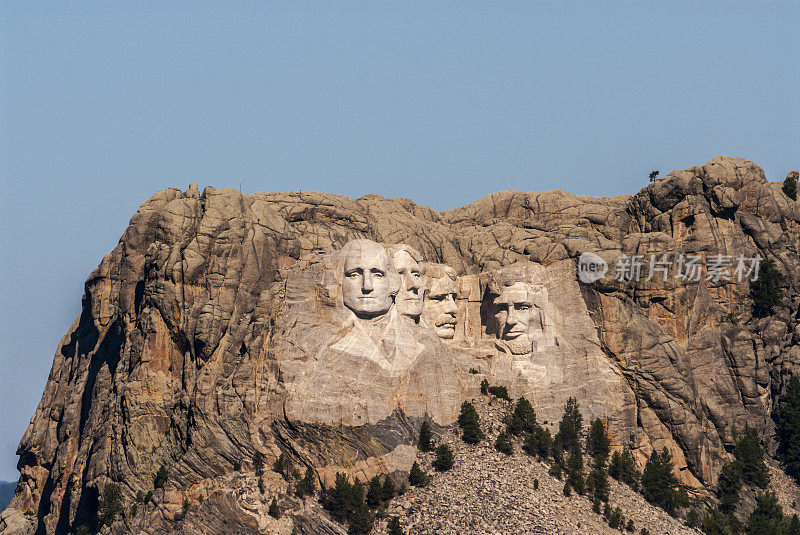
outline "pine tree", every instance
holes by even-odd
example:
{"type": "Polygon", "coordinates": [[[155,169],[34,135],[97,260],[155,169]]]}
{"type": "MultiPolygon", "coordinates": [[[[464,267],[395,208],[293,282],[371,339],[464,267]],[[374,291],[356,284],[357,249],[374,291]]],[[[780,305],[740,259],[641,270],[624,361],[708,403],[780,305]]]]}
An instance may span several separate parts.
{"type": "Polygon", "coordinates": [[[758,279],[750,283],[750,294],[753,301],[753,315],[760,318],[768,316],[772,314],[774,308],[780,306],[783,300],[783,292],[781,286],[783,282],[783,276],[772,261],[768,259],[761,262],[758,279]]]}
{"type": "Polygon", "coordinates": [[[721,471],[718,483],[717,492],[719,500],[719,509],[722,514],[729,514],[733,513],[739,500],[739,492],[742,485],[741,462],[737,460],[724,465],[721,471]]]}
{"type": "Polygon", "coordinates": [[[533,433],[537,424],[535,411],[529,401],[525,397],[520,397],[517,402],[508,427],[508,431],[515,435],[519,435],[523,433],[533,433]]]}
{"type": "Polygon", "coordinates": [[[480,385],[480,390],[482,395],[488,395],[489,385],[488,381],[485,379],[483,379],[480,385]]]}
{"type": "Polygon", "coordinates": [[[388,535],[404,535],[400,522],[399,517],[395,516],[389,519],[387,526],[388,531],[388,535]]]}
{"type": "Polygon", "coordinates": [[[778,439],[779,443],[778,456],[783,463],[786,472],[800,484],[800,377],[792,375],[789,380],[785,394],[780,398],[779,407],[776,417],[778,439]]]}
{"type": "Polygon", "coordinates": [[[536,424],[534,431],[529,435],[526,438],[523,444],[523,450],[530,455],[537,455],[540,459],[546,459],[552,447],[553,440],[548,429],[536,424]]]}
{"type": "Polygon", "coordinates": [[[622,455],[619,451],[614,451],[614,453],[612,454],[609,466],[609,475],[613,478],[617,480],[621,480],[623,470],[623,466],[622,455]]]}
{"type": "Polygon", "coordinates": [[[469,444],[476,444],[484,438],[484,434],[480,428],[480,419],[476,409],[470,402],[464,402],[461,407],[461,411],[457,421],[462,430],[462,439],[469,444]]]}
{"type": "Polygon", "coordinates": [[[798,171],[793,171],[788,174],[783,183],[782,190],[787,196],[793,200],[797,201],[798,185],[798,171]]]}
{"type": "Polygon", "coordinates": [[[671,515],[675,515],[677,508],[685,505],[688,501],[688,496],[673,472],[674,466],[670,452],[664,447],[661,453],[654,450],[648,460],[642,475],[641,484],[643,497],[649,502],[661,507],[671,515]]]}
{"type": "Polygon", "coordinates": [[[295,492],[298,497],[302,498],[306,496],[310,496],[314,494],[315,489],[315,485],[314,481],[315,477],[312,467],[308,466],[304,476],[297,484],[295,492]]]}
{"type": "Polygon", "coordinates": [[[556,478],[560,480],[561,479],[563,470],[560,464],[556,463],[554,463],[548,472],[551,476],[556,478]]]}
{"type": "Polygon", "coordinates": [[[498,398],[503,400],[510,401],[510,398],[508,394],[506,386],[490,386],[488,389],[488,393],[498,398]]]}
{"type": "Polygon", "coordinates": [[[700,525],[700,520],[699,515],[696,509],[691,509],[687,514],[685,524],[687,527],[694,528],[698,528],[700,525]]]}
{"type": "Polygon", "coordinates": [[[611,458],[611,462],[609,468],[609,475],[615,479],[626,484],[636,491],[639,487],[641,475],[636,468],[635,461],[630,451],[626,449],[622,453],[615,451],[611,458]]]}
{"type": "Polygon", "coordinates": [[[495,447],[498,451],[507,455],[511,455],[513,451],[513,445],[506,431],[501,431],[498,436],[495,442],[495,447]]]}
{"type": "Polygon", "coordinates": [[[349,517],[352,510],[353,504],[359,502],[355,494],[346,474],[337,472],[335,478],[335,483],[333,488],[327,489],[321,495],[322,504],[325,509],[330,512],[332,517],[339,522],[346,522],[349,517]]]}
{"type": "Polygon", "coordinates": [[[353,535],[367,535],[373,528],[374,518],[367,505],[362,499],[359,503],[357,503],[348,519],[348,534],[353,535]]]}
{"type": "Polygon", "coordinates": [[[115,516],[123,511],[122,494],[117,484],[113,483],[109,483],[104,486],[98,510],[99,518],[101,523],[108,526],[112,524],[115,516]]]}
{"type": "Polygon", "coordinates": [[[375,475],[370,481],[366,496],[366,503],[370,508],[375,509],[380,505],[383,500],[383,486],[378,475],[375,475]]]}
{"type": "Polygon", "coordinates": [[[610,451],[610,439],[606,432],[605,427],[599,418],[596,418],[591,422],[588,436],[586,442],[586,451],[588,455],[594,458],[601,456],[604,463],[607,462],[610,451]]]}
{"type": "Polygon", "coordinates": [[[163,488],[166,484],[168,480],[168,475],[169,473],[167,468],[162,464],[156,474],[154,478],[154,488],[159,489],[163,488]]]}
{"type": "Polygon", "coordinates": [[[436,448],[435,453],[436,453],[436,457],[432,464],[432,465],[437,471],[441,472],[449,470],[454,466],[454,456],[450,446],[446,444],[442,444],[436,448]]]}
{"type": "Polygon", "coordinates": [[[800,519],[797,514],[794,514],[788,524],[786,531],[786,535],[800,535],[800,519]]]}
{"type": "Polygon", "coordinates": [[[386,476],[385,475],[384,480],[382,487],[382,501],[388,501],[394,498],[397,493],[397,489],[393,481],[390,477],[386,476]]]}
{"type": "Polygon", "coordinates": [[[709,535],[726,535],[734,533],[740,533],[737,522],[733,516],[722,512],[717,508],[708,510],[700,526],[702,532],[709,535]],[[737,529],[734,528],[734,524],[737,524],[737,529]]]}
{"type": "Polygon", "coordinates": [[[422,422],[419,433],[418,443],[418,447],[420,451],[427,452],[431,451],[432,447],[431,440],[431,428],[429,423],[427,419],[422,422]]]}
{"type": "Polygon", "coordinates": [[[746,425],[743,433],[737,439],[735,443],[734,456],[740,464],[742,482],[764,489],[768,486],[770,479],[769,472],[764,460],[764,452],[762,448],[757,434],[755,430],[746,425]]]}
{"type": "Polygon", "coordinates": [[[268,515],[276,519],[279,519],[281,515],[280,507],[279,507],[275,497],[273,497],[272,501],[269,507],[268,511],[268,515]]]}
{"type": "Polygon", "coordinates": [[[259,477],[263,475],[264,457],[262,453],[257,451],[253,457],[253,466],[255,475],[259,477]]]}
{"type": "Polygon", "coordinates": [[[363,483],[357,478],[356,478],[351,488],[350,496],[349,497],[350,501],[351,511],[355,509],[355,507],[362,503],[365,503],[365,491],[363,483]]]}
{"type": "Polygon", "coordinates": [[[565,451],[571,451],[574,445],[579,442],[582,432],[582,416],[580,412],[579,405],[575,398],[571,397],[567,401],[562,419],[559,424],[559,432],[558,434],[561,438],[562,445],[565,451]]]}
{"type": "Polygon", "coordinates": [[[291,463],[284,453],[281,453],[274,463],[272,469],[273,471],[282,475],[286,480],[291,470],[291,463]]]}
{"type": "Polygon", "coordinates": [[[567,480],[564,485],[562,491],[563,495],[567,497],[571,496],[571,486],[569,480],[567,480]]]}
{"type": "Polygon", "coordinates": [[[617,505],[612,512],[608,520],[609,527],[616,529],[621,527],[624,521],[624,517],[621,508],[617,505]]]}
{"type": "Polygon", "coordinates": [[[428,479],[428,475],[420,468],[419,464],[415,460],[409,473],[409,481],[412,486],[423,487],[427,485],[428,479]]]}
{"type": "Polygon", "coordinates": [[[582,450],[579,443],[575,443],[572,448],[570,455],[567,461],[567,481],[579,494],[583,495],[585,492],[585,479],[583,471],[584,467],[582,450]]]}
{"type": "Polygon", "coordinates": [[[780,535],[780,524],[783,519],[782,507],[778,504],[776,495],[772,491],[759,494],[756,498],[756,506],[754,510],[748,518],[746,529],[747,535],[780,535]]]}
{"type": "Polygon", "coordinates": [[[561,435],[558,432],[553,439],[551,450],[551,453],[554,463],[562,467],[565,465],[564,456],[564,449],[561,435]]]}
{"type": "Polygon", "coordinates": [[[601,512],[601,501],[598,499],[593,499],[592,505],[592,509],[596,514],[600,514],[601,512]]]}
{"type": "Polygon", "coordinates": [[[605,463],[602,456],[598,455],[593,462],[593,467],[587,479],[587,486],[596,501],[608,501],[609,497],[609,485],[605,463]]]}

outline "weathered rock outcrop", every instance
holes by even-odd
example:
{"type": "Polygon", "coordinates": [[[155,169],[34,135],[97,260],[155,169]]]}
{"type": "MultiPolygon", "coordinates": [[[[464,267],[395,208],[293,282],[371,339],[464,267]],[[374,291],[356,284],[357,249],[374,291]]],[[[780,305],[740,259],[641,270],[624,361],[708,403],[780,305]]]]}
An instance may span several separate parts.
{"type": "MultiPolygon", "coordinates": [[[[61,341],[40,405],[21,442],[17,494],[0,521],[0,530],[61,534],[93,520],[99,492],[110,481],[119,483],[126,505],[153,488],[153,476],[161,465],[169,467],[169,484],[155,491],[157,504],[145,503],[114,526],[114,531],[157,532],[176,526],[188,533],[212,533],[222,517],[241,533],[291,533],[292,522],[273,520],[247,500],[248,478],[231,476],[235,463],[249,470],[258,451],[269,465],[283,452],[299,467],[311,466],[322,483],[342,469],[358,477],[406,471],[416,455],[413,444],[420,419],[427,414],[440,426],[454,422],[461,401],[474,395],[482,378],[508,386],[512,395],[529,397],[543,420],[556,421],[567,397],[577,396],[586,415],[607,420],[615,448],[630,447],[642,463],[653,447],[671,449],[685,483],[698,489],[713,484],[733,442],[733,428],[749,423],[773,448],[771,411],[789,373],[800,373],[800,203],[790,200],[755,164],[740,158],[716,157],[707,164],[669,173],[633,196],[594,198],[555,191],[541,193],[497,192],[465,207],[438,213],[405,199],[370,195],[357,199],[315,192],[261,193],[250,196],[231,190],[162,189],[140,207],[118,244],[86,281],[82,313],[61,341]],[[364,238],[385,244],[407,244],[429,262],[449,265],[457,272],[457,317],[452,338],[392,311],[368,324],[342,308],[337,253],[350,241],[364,238]],[[765,319],[752,317],[748,281],[649,277],[616,281],[612,272],[618,258],[667,254],[730,255],[735,269],[738,256],[770,258],[784,277],[784,303],[765,319]],[[519,341],[500,339],[497,324],[505,322],[494,286],[511,263],[520,274],[505,286],[532,301],[538,331],[524,352],[519,341]],[[576,258],[592,251],[611,264],[611,272],[591,285],[577,281],[576,258]]],[[[316,533],[340,533],[315,504],[292,499],[294,523],[316,533]]],[[[273,492],[286,492],[286,481],[267,469],[262,483],[273,492]]]]}

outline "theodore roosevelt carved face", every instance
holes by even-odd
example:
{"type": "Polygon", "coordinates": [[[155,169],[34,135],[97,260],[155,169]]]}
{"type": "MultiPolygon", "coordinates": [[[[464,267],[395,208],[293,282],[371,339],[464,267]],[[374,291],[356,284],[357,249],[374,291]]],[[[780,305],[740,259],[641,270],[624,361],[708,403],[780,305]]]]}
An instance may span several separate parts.
{"type": "Polygon", "coordinates": [[[425,273],[424,264],[420,264],[422,257],[415,249],[405,245],[391,245],[386,247],[392,256],[393,263],[401,279],[401,285],[395,301],[398,311],[418,323],[423,309],[423,298],[425,291],[425,273]]]}
{"type": "Polygon", "coordinates": [[[425,300],[422,317],[425,321],[436,333],[441,339],[452,339],[455,333],[456,317],[458,310],[456,302],[457,293],[456,274],[454,268],[441,264],[427,264],[427,280],[425,300]]]}
{"type": "Polygon", "coordinates": [[[383,315],[390,310],[394,302],[394,297],[399,289],[399,278],[390,258],[384,248],[377,243],[369,240],[356,240],[348,243],[342,248],[343,266],[342,294],[344,305],[352,311],[358,318],[367,319],[383,315]]]}

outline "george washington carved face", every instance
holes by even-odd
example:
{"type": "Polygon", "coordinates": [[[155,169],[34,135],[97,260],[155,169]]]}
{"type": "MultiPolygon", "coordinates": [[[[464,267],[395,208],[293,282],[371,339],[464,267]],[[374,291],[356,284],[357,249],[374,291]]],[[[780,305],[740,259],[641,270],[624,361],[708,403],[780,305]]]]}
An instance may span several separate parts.
{"type": "Polygon", "coordinates": [[[346,244],[341,251],[343,258],[343,269],[342,294],[344,305],[355,313],[359,318],[373,318],[387,313],[391,308],[394,302],[394,297],[399,288],[398,276],[392,263],[385,249],[378,243],[368,240],[356,240],[346,244]]]}

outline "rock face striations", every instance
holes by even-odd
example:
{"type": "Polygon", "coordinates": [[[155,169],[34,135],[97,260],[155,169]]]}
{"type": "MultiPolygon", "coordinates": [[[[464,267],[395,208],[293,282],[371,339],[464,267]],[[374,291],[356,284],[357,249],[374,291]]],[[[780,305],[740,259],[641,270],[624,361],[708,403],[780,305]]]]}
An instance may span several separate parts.
{"type": "MultiPolygon", "coordinates": [[[[653,448],[671,450],[682,482],[700,493],[715,482],[732,446],[734,428],[750,424],[774,452],[772,410],[791,373],[800,374],[800,208],[753,163],[740,158],[716,157],[707,164],[669,173],[631,197],[593,198],[556,191],[540,193],[498,192],[461,208],[438,213],[405,199],[370,195],[357,199],[315,192],[261,193],[250,196],[231,190],[162,189],[140,207],[118,245],[86,280],[82,313],[61,341],[41,402],[18,448],[20,477],[13,502],[0,520],[0,532],[65,533],[96,522],[99,496],[110,482],[119,486],[126,514],[112,525],[114,532],[291,533],[293,525],[314,533],[341,533],[314,501],[286,498],[287,515],[273,519],[245,485],[258,457],[269,468],[281,455],[303,474],[310,466],[317,487],[332,485],[337,471],[365,481],[376,474],[405,475],[416,458],[415,439],[423,417],[442,427],[455,423],[461,402],[477,395],[483,378],[531,401],[542,420],[556,422],[568,397],[578,398],[586,416],[605,420],[615,449],[628,448],[642,466],[653,448]],[[764,317],[754,317],[750,291],[755,259],[770,260],[782,277],[783,301],[764,317]],[[608,271],[589,284],[579,281],[580,257],[586,252],[607,263],[608,271]],[[168,478],[153,484],[161,466],[168,468],[168,478]]],[[[266,468],[259,481],[265,495],[285,495],[288,484],[279,474],[266,468]]]]}

